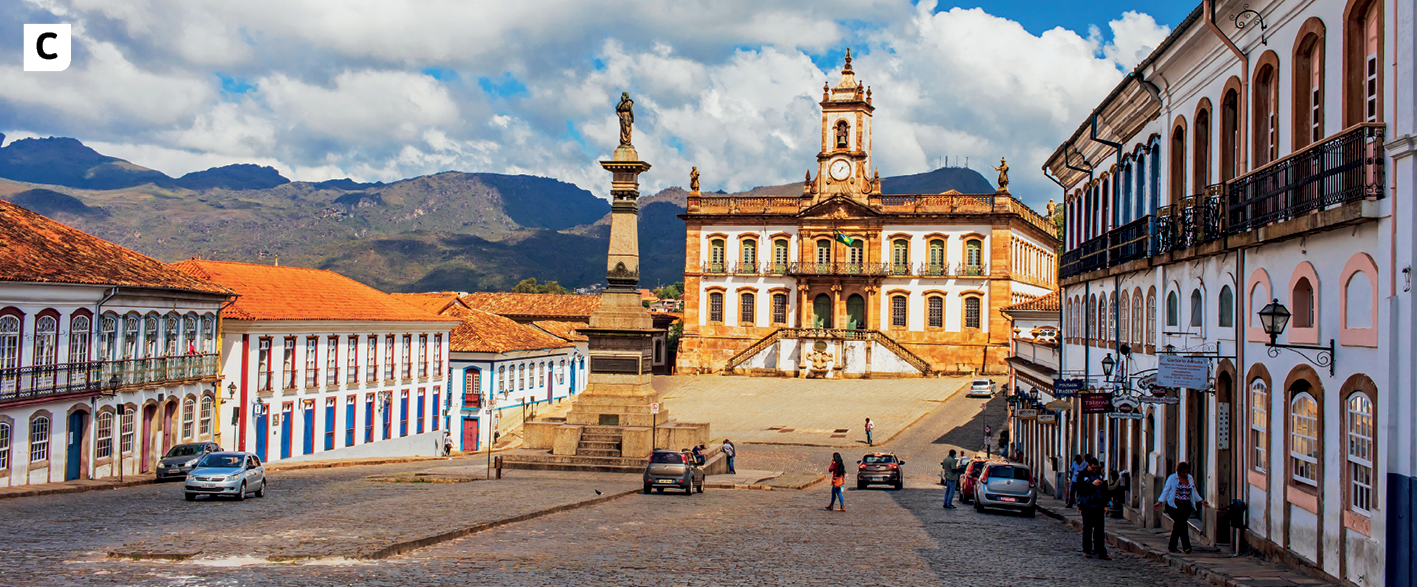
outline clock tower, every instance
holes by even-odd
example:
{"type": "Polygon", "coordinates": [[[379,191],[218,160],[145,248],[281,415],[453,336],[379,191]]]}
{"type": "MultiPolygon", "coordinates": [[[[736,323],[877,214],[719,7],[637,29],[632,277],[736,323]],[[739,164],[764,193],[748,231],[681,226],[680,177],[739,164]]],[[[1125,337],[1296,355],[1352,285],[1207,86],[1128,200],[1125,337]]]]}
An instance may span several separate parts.
{"type": "Polygon", "coordinates": [[[816,180],[807,182],[804,196],[811,196],[816,201],[840,194],[864,201],[866,195],[879,192],[879,173],[871,167],[872,115],[874,108],[871,103],[871,90],[856,80],[851,63],[852,59],[848,48],[840,81],[834,88],[824,83],[821,105],[822,115],[821,149],[818,155],[819,168],[816,180]]]}

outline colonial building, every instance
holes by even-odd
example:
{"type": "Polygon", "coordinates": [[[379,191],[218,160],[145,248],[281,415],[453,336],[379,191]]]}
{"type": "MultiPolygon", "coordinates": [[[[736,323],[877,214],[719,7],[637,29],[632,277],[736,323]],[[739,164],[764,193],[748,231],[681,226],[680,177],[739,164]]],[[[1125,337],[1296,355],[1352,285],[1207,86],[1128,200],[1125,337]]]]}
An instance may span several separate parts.
{"type": "Polygon", "coordinates": [[[221,352],[224,378],[221,384],[238,406],[230,418],[220,418],[227,435],[226,448],[253,452],[266,461],[439,454],[442,448],[448,372],[447,335],[458,322],[414,307],[336,273],[313,269],[190,259],[173,265],[175,269],[222,285],[241,296],[220,311],[224,329],[221,352]]]}
{"type": "Polygon", "coordinates": [[[0,200],[0,487],[153,472],[158,458],[177,443],[200,440],[231,446],[217,425],[220,402],[217,311],[233,297],[225,287],[174,270],[160,262],[56,222],[0,200]]]}
{"type": "Polygon", "coordinates": [[[697,190],[697,176],[692,177],[686,215],[685,324],[677,362],[680,373],[733,371],[790,375],[801,372],[830,377],[894,376],[968,372],[1001,373],[1008,350],[1009,328],[999,309],[1053,291],[1056,241],[1052,224],[1009,194],[1004,165],[998,192],[985,194],[884,195],[872,160],[872,91],[857,81],[848,55],[837,86],[823,88],[821,142],[815,177],[809,171],[799,194],[759,197],[705,197],[697,190]]]}
{"type": "Polygon", "coordinates": [[[1320,3],[1280,0],[1258,3],[1204,2],[1094,110],[1044,167],[1064,187],[1067,225],[1061,268],[1064,342],[1060,378],[1078,380],[1095,391],[1142,401],[1141,420],[1071,410],[1071,425],[1058,440],[1064,452],[1103,454],[1109,468],[1132,470],[1130,516],[1150,525],[1172,525],[1150,507],[1177,462],[1189,462],[1207,504],[1188,525],[1203,543],[1230,543],[1233,535],[1225,507],[1238,498],[1248,516],[1245,541],[1270,556],[1315,568],[1350,585],[1413,585],[1412,396],[1410,352],[1412,325],[1409,284],[1413,229],[1410,177],[1391,182],[1387,170],[1412,168],[1412,4],[1377,0],[1320,3]],[[1208,376],[1191,387],[1166,384],[1166,355],[1186,356],[1207,366],[1208,376]]]}
{"type": "Polygon", "coordinates": [[[1024,453],[1024,461],[1035,473],[1041,484],[1050,490],[1057,489],[1057,472],[1066,470],[1066,464],[1055,459],[1061,455],[1057,441],[1058,436],[1059,414],[1046,406],[1055,400],[1053,381],[1059,374],[1060,297],[1056,291],[1040,298],[1005,307],[1002,311],[1010,321],[1010,354],[1007,360],[1009,371],[1010,436],[1015,450],[1024,453]]]}

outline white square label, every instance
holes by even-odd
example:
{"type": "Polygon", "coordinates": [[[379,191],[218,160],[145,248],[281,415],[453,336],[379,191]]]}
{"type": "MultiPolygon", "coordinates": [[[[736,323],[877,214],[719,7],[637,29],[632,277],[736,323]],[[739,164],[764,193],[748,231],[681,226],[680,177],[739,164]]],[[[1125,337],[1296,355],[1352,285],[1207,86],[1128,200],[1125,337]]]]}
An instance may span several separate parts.
{"type": "Polygon", "coordinates": [[[69,67],[72,55],[71,24],[24,24],[24,52],[23,71],[48,72],[64,71],[69,67]]]}

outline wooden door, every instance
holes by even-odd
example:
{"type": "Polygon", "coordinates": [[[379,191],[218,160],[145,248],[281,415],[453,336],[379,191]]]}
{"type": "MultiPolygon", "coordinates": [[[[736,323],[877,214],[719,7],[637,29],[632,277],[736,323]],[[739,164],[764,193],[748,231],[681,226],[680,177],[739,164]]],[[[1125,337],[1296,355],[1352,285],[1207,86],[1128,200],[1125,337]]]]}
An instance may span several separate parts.
{"type": "Polygon", "coordinates": [[[479,450],[479,419],[475,418],[463,418],[462,447],[462,451],[474,451],[479,450]]]}

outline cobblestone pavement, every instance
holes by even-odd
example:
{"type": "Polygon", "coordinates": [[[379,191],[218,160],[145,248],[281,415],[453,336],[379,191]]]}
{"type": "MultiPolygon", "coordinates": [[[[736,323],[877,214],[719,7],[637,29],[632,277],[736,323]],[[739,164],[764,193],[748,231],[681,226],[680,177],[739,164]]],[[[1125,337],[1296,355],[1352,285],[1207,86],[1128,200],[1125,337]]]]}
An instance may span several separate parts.
{"type": "Polygon", "coordinates": [[[867,448],[863,426],[865,417],[870,417],[875,425],[874,440],[880,445],[938,407],[968,383],[968,378],[927,378],[860,380],[817,380],[726,376],[672,376],[654,378],[654,386],[673,419],[688,422],[710,422],[713,439],[729,438],[736,443],[767,443],[841,447],[853,450],[867,448]]]}

